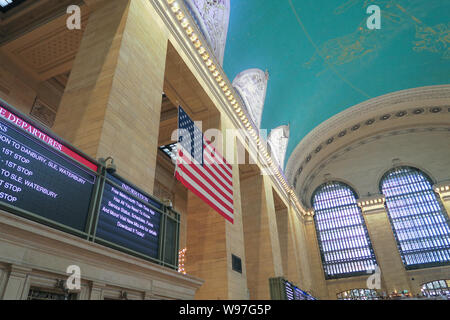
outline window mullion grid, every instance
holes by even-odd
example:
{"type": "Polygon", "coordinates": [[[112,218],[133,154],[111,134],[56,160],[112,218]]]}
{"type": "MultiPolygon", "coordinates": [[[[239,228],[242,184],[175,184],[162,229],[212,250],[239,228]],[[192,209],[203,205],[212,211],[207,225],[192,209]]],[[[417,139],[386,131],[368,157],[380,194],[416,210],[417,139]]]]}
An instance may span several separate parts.
{"type": "Polygon", "coordinates": [[[386,196],[386,201],[391,221],[399,246],[400,252],[406,265],[417,265],[431,263],[437,263],[448,262],[450,257],[449,249],[450,237],[450,228],[447,217],[443,213],[442,206],[433,191],[431,183],[423,176],[418,172],[411,170],[399,170],[397,175],[389,174],[383,184],[382,189],[386,196]]]}

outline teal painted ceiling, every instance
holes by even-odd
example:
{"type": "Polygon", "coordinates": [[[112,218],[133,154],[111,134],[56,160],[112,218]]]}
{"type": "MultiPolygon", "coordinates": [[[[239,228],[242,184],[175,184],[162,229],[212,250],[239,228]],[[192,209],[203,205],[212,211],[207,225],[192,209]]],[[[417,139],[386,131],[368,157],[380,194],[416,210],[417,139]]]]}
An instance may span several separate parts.
{"type": "Polygon", "coordinates": [[[241,71],[251,68],[257,68],[269,71],[270,76],[261,127],[269,130],[284,124],[290,123],[291,136],[286,156],[286,161],[301,139],[319,124],[345,109],[372,98],[400,90],[424,86],[450,83],[450,0],[255,0],[231,0],[231,15],[224,64],[224,69],[231,81],[241,71]],[[370,5],[378,5],[381,9],[381,30],[369,30],[366,23],[369,16],[366,11],[370,5]]]}

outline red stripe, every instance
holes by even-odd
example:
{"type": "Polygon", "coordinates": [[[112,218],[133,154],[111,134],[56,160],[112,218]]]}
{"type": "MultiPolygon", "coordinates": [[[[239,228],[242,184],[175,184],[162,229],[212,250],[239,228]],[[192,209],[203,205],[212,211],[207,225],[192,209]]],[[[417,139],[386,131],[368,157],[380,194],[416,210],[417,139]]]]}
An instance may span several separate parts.
{"type": "Polygon", "coordinates": [[[205,161],[206,163],[212,167],[216,168],[215,171],[224,179],[225,179],[228,184],[232,185],[232,181],[221,172],[221,171],[213,161],[209,160],[210,161],[205,161]]]}
{"type": "MultiPolygon", "coordinates": [[[[232,199],[219,188],[218,188],[216,183],[212,181],[203,173],[198,165],[195,165],[187,164],[192,168],[204,179],[211,185],[225,198],[230,202],[233,203],[233,199],[232,199]]],[[[182,158],[189,163],[189,162],[186,156],[184,155],[183,154],[182,158]]],[[[186,164],[181,164],[184,166],[186,166],[186,164]]]]}
{"type": "Polygon", "coordinates": [[[218,157],[222,160],[223,164],[227,166],[230,170],[231,171],[232,171],[232,167],[220,153],[216,151],[214,147],[211,146],[209,142],[207,142],[206,144],[206,148],[207,147],[213,151],[215,155],[220,156],[218,157]]]}
{"type": "Polygon", "coordinates": [[[231,184],[226,184],[221,180],[223,179],[219,179],[215,173],[209,168],[209,165],[204,165],[203,168],[211,175],[215,178],[218,183],[230,193],[233,194],[232,186],[232,182],[231,184]]]}
{"type": "Polygon", "coordinates": [[[207,198],[203,196],[203,195],[180,176],[178,172],[176,172],[175,175],[177,179],[178,180],[186,187],[190,190],[209,205],[211,207],[221,215],[227,220],[233,224],[234,220],[225,213],[207,198]]]}
{"type": "Polygon", "coordinates": [[[230,211],[231,212],[233,212],[233,208],[228,205],[219,198],[215,193],[210,191],[210,189],[205,186],[202,181],[201,181],[194,176],[183,164],[179,164],[178,167],[194,181],[207,193],[224,207],[230,211]]]}
{"type": "Polygon", "coordinates": [[[96,172],[98,168],[97,165],[94,164],[78,154],[74,152],[70,149],[66,147],[63,145],[61,151],[68,156],[77,161],[83,164],[89,168],[96,172]]]}
{"type": "Polygon", "coordinates": [[[212,156],[210,151],[209,153],[207,149],[205,149],[205,155],[207,155],[208,159],[210,159],[211,162],[216,164],[217,165],[222,167],[224,172],[231,178],[232,178],[232,168],[229,168],[228,165],[219,159],[217,159],[213,154],[212,156]]]}
{"type": "MultiPolygon", "coordinates": [[[[214,177],[216,181],[230,193],[233,194],[233,189],[232,191],[233,183],[228,180],[228,184],[225,184],[222,180],[224,179],[219,178],[217,174],[214,172],[216,172],[216,168],[213,172],[209,167],[209,165],[204,165],[203,168],[210,174],[214,177]]],[[[186,156],[188,160],[187,161],[189,164],[192,163],[190,159],[189,161],[189,157],[188,153],[184,152],[182,152],[181,147],[178,151],[178,156],[180,156],[180,152],[181,153],[186,156]]]]}

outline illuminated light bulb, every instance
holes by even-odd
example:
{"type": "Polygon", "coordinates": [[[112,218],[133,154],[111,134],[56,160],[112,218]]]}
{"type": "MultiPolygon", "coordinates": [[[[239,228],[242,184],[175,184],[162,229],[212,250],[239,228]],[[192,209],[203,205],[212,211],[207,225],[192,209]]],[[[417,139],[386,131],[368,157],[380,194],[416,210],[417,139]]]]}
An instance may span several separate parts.
{"type": "Polygon", "coordinates": [[[212,61],[211,59],[208,59],[205,63],[207,67],[211,66],[213,62],[212,61]]]}
{"type": "Polygon", "coordinates": [[[236,99],[233,99],[230,103],[233,105],[235,105],[237,103],[236,99]]]}
{"type": "Polygon", "coordinates": [[[212,73],[215,69],[216,71],[216,66],[214,64],[210,66],[209,69],[212,73]]]}
{"type": "Polygon", "coordinates": [[[220,87],[224,87],[226,83],[224,82],[226,81],[221,81],[219,84],[220,87]]]}
{"type": "Polygon", "coordinates": [[[222,89],[224,92],[228,90],[229,90],[228,86],[224,86],[222,89]]]}
{"type": "Polygon", "coordinates": [[[450,190],[450,186],[445,186],[445,190],[447,191],[450,190]]]}
{"type": "Polygon", "coordinates": [[[213,74],[214,78],[215,76],[217,81],[217,78],[219,75],[220,74],[218,70],[215,70],[213,74]]]}
{"type": "Polygon", "coordinates": [[[176,16],[178,20],[182,20],[184,17],[184,15],[182,11],[179,11],[177,15],[176,16]]]}
{"type": "Polygon", "coordinates": [[[208,53],[204,53],[202,56],[202,59],[206,61],[209,57],[209,54],[208,53]]]}
{"type": "Polygon", "coordinates": [[[198,50],[198,52],[201,56],[202,55],[205,53],[206,49],[204,47],[200,47],[198,50]]]}
{"type": "Polygon", "coordinates": [[[190,35],[190,39],[193,43],[194,42],[198,39],[198,36],[194,33],[192,33],[191,37],[190,35]]]}
{"type": "Polygon", "coordinates": [[[175,0],[167,0],[167,2],[169,5],[173,3],[175,0]]]}
{"type": "Polygon", "coordinates": [[[186,29],[186,33],[189,35],[191,35],[194,31],[192,27],[190,26],[186,29]]]}
{"type": "Polygon", "coordinates": [[[242,111],[243,110],[239,107],[235,110],[237,113],[241,113],[242,111]]]}
{"type": "Polygon", "coordinates": [[[238,114],[239,117],[243,116],[243,114],[244,114],[241,110],[238,114]]]}
{"type": "Polygon", "coordinates": [[[171,10],[175,13],[180,9],[179,6],[178,2],[174,2],[172,5],[171,10]]]}
{"type": "Polygon", "coordinates": [[[189,25],[189,21],[185,18],[180,22],[182,23],[180,23],[182,27],[186,29],[189,25]]]}

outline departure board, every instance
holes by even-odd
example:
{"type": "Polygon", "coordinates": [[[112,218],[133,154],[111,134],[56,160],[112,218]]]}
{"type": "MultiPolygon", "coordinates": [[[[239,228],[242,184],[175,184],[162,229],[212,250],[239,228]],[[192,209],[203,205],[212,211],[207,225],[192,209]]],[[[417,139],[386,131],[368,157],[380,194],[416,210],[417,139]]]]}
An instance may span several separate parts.
{"type": "Polygon", "coordinates": [[[59,142],[57,138],[51,136],[35,126],[29,121],[4,108],[0,105],[0,201],[39,216],[81,231],[85,231],[91,197],[96,178],[96,165],[59,142]]]}
{"type": "Polygon", "coordinates": [[[109,174],[104,187],[96,233],[96,237],[145,255],[154,258],[158,258],[160,233],[161,213],[153,208],[161,209],[163,205],[123,181],[119,178],[109,174]]]}

